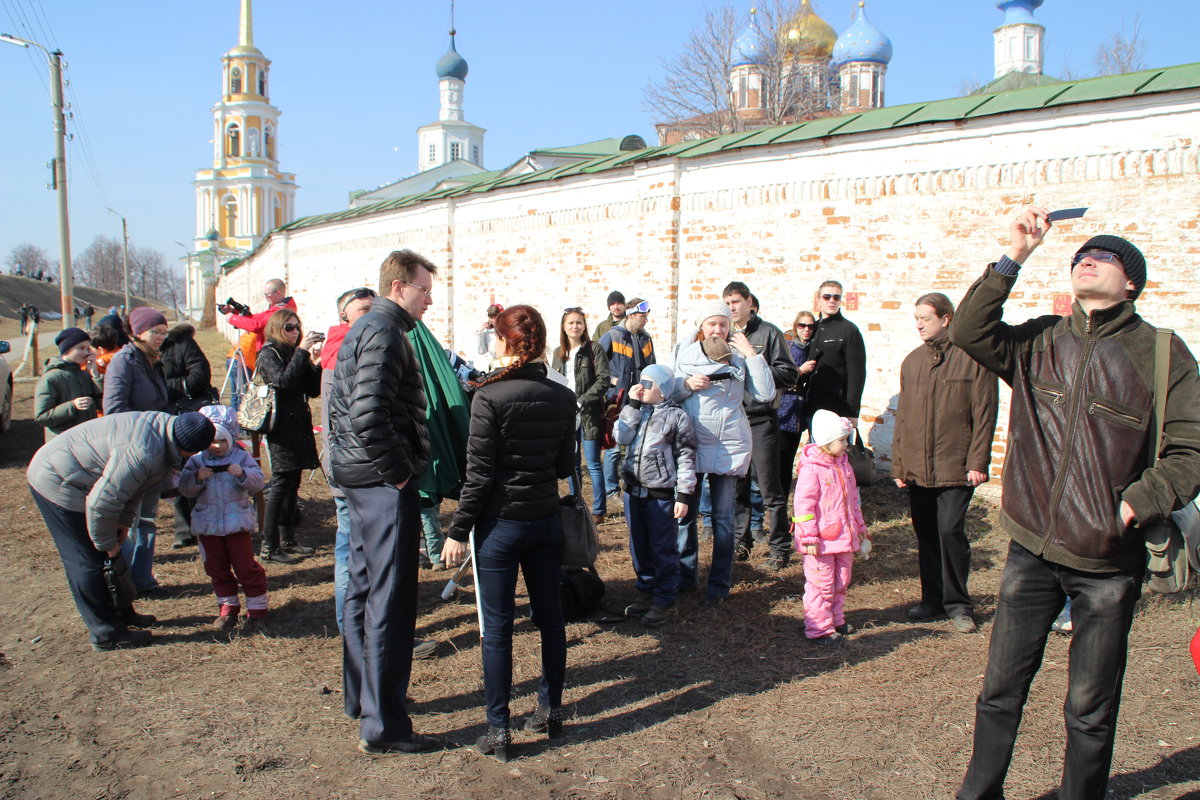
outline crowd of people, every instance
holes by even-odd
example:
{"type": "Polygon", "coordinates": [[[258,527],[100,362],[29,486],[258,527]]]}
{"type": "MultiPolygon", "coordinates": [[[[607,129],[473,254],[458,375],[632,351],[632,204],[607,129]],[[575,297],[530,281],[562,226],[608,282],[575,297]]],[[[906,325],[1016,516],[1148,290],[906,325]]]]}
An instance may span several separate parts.
{"type": "MultiPolygon", "coordinates": [[[[177,547],[196,539],[218,603],[217,629],[237,626],[243,593],[250,625],[267,619],[267,573],[255,557],[253,495],[268,484],[259,560],[287,565],[314,551],[297,539],[297,494],[303,472],[323,466],[337,507],[334,591],[343,647],[345,714],[359,721],[359,749],[377,756],[441,748],[439,740],[414,732],[405,700],[413,658],[436,653],[437,644],[415,639],[418,568],[473,563],[478,591],[487,729],[475,748],[505,762],[513,754],[512,643],[517,575],[522,572],[541,646],[542,679],[525,729],[557,739],[563,732],[567,653],[560,591],[563,536],[559,484],[587,465],[595,524],[607,523],[609,502],[619,502],[627,528],[636,595],[624,614],[653,629],[672,622],[680,593],[703,591],[699,613],[717,614],[731,593],[734,560],[748,560],[761,544],[763,570],[779,572],[797,555],[803,560],[805,635],[816,644],[836,645],[855,633],[844,612],[855,560],[873,550],[851,455],[867,376],[865,339],[843,312],[844,286],[828,279],[785,331],[767,321],[749,285],[735,280],[695,315],[694,329],[667,355],[653,346],[650,301],[613,291],[591,336],[582,306],[564,308],[557,332],[533,306],[492,304],[477,336],[483,376],[463,386],[421,319],[434,300],[435,264],[405,249],[384,259],[377,288],[350,289],[336,300],[339,322],[325,334],[306,331],[282,280],[266,283],[264,312],[224,303],[219,309],[242,334],[226,361],[235,400],[223,406],[189,324],[170,330],[161,312],[144,307],[57,335],[59,352],[37,389],[36,416],[48,439],[29,467],[30,488],[58,547],[77,606],[99,651],[148,643],[154,621],[108,591],[123,558],[139,596],[162,592],[153,571],[156,509],[163,493],[177,494],[177,547]],[[241,446],[236,395],[252,375],[274,388],[274,424],[266,434],[270,479],[241,446]],[[703,584],[698,559],[701,516],[713,549],[703,584]],[[325,441],[318,451],[309,400],[320,396],[325,441]],[[444,533],[437,510],[445,496],[459,500],[444,533]]],[[[891,477],[908,494],[918,548],[921,595],[907,617],[920,621],[946,618],[963,635],[976,632],[965,518],[974,489],[989,479],[999,377],[1013,388],[1001,523],[1012,539],[1001,586],[963,799],[1000,796],[1023,704],[1052,624],[1069,598],[1074,630],[1066,711],[1068,744],[1061,797],[1101,797],[1108,778],[1129,626],[1145,567],[1140,529],[1192,499],[1200,488],[1200,376],[1184,342],[1172,339],[1162,453],[1149,459],[1155,330],[1137,316],[1133,303],[1146,285],[1146,260],[1132,243],[1109,234],[1093,237],[1071,258],[1072,313],[1011,325],[1000,318],[1019,271],[1053,226],[1043,208],[1028,208],[1009,227],[1009,246],[958,305],[940,291],[923,294],[912,305],[918,344],[901,364],[891,477]]]]}

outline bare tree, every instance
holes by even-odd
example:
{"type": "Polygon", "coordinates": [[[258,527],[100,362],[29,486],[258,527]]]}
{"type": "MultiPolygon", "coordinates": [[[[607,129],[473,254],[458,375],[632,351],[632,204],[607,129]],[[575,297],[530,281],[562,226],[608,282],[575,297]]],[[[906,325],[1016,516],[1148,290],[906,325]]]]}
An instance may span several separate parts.
{"type": "Polygon", "coordinates": [[[73,269],[77,283],[95,288],[110,291],[124,291],[123,272],[123,252],[122,243],[114,238],[97,236],[92,243],[73,259],[73,269]]]}
{"type": "Polygon", "coordinates": [[[1139,13],[1134,18],[1131,28],[1127,31],[1124,21],[1120,30],[1112,34],[1111,39],[1098,46],[1095,59],[1098,75],[1113,75],[1134,72],[1144,69],[1144,42],[1142,38],[1142,24],[1139,13]]]}
{"type": "Polygon", "coordinates": [[[46,273],[50,273],[50,263],[46,251],[32,244],[25,243],[16,246],[6,258],[5,263],[9,268],[10,273],[15,274],[19,266],[25,275],[32,275],[39,269],[46,273]]]}
{"type": "Polygon", "coordinates": [[[757,5],[752,41],[760,57],[757,66],[760,112],[738,114],[738,99],[747,88],[734,85],[733,66],[741,56],[739,39],[749,23],[742,12],[727,5],[705,12],[680,54],[662,61],[663,77],[646,85],[643,106],[664,121],[678,124],[692,136],[707,136],[763,127],[825,114],[836,107],[836,82],[826,56],[803,51],[804,31],[790,29],[802,6],[795,0],[767,0],[757,5]]]}

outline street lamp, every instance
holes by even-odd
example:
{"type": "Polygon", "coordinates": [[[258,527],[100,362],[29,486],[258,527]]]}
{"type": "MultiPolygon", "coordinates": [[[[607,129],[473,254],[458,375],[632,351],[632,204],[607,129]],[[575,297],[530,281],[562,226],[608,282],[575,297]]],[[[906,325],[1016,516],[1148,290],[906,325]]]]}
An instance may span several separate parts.
{"type": "Polygon", "coordinates": [[[120,218],[122,222],[123,240],[123,269],[124,291],[124,301],[125,313],[128,314],[131,309],[131,302],[129,282],[128,244],[127,225],[126,219],[122,214],[109,207],[105,207],[109,212],[113,213],[120,218]]]}
{"type": "Polygon", "coordinates": [[[60,243],[60,280],[62,319],[64,329],[74,326],[73,273],[71,267],[66,165],[65,160],[65,128],[61,62],[62,52],[57,50],[52,52],[36,41],[28,40],[8,34],[0,33],[0,40],[25,48],[32,46],[37,47],[47,56],[51,77],[51,88],[53,115],[53,128],[55,136],[54,185],[58,194],[59,237],[60,243]]]}

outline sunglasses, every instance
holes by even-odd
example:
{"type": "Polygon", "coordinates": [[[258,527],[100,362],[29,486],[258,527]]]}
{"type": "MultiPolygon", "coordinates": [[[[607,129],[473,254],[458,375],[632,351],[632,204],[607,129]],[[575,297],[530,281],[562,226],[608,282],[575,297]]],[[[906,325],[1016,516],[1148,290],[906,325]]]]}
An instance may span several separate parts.
{"type": "Polygon", "coordinates": [[[802,328],[811,329],[816,327],[816,323],[797,323],[795,327],[798,328],[802,328]]]}
{"type": "Polygon", "coordinates": [[[583,313],[583,307],[575,306],[573,307],[568,307],[563,309],[563,314],[574,313],[583,313]]]}
{"type": "Polygon", "coordinates": [[[283,325],[283,329],[288,332],[293,332],[301,330],[301,325],[298,323],[294,323],[290,322],[283,325]]]}
{"type": "Polygon", "coordinates": [[[1104,251],[1077,253],[1072,257],[1070,262],[1072,266],[1078,265],[1083,259],[1088,258],[1098,262],[1116,262],[1121,263],[1119,258],[1115,253],[1104,251]]]}
{"type": "Polygon", "coordinates": [[[843,298],[841,294],[822,294],[821,297],[824,300],[828,301],[830,300],[839,301],[843,298]]]}
{"type": "Polygon", "coordinates": [[[368,288],[360,288],[353,291],[350,297],[351,300],[356,300],[376,297],[376,292],[368,288]]]}

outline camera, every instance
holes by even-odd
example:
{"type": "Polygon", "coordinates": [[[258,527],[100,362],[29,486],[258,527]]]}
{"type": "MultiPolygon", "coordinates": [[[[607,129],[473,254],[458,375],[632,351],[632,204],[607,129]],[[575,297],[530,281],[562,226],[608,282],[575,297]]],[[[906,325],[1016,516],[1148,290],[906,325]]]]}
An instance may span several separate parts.
{"type": "Polygon", "coordinates": [[[243,316],[250,316],[251,312],[249,307],[240,303],[231,297],[229,297],[224,303],[223,305],[227,306],[233,310],[233,312],[243,316]]]}

